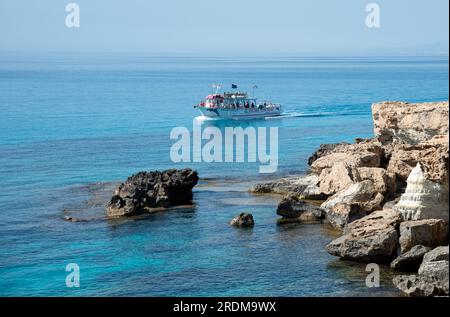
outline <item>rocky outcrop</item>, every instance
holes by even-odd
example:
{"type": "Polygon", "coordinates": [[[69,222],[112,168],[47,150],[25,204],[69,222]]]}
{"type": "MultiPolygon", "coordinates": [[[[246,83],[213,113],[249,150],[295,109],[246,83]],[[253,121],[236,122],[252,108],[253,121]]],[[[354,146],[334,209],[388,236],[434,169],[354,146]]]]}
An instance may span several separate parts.
{"type": "Polygon", "coordinates": [[[283,195],[288,194],[292,194],[296,195],[305,199],[324,199],[325,197],[320,191],[318,184],[318,176],[313,174],[302,176],[288,177],[254,185],[250,190],[251,192],[256,193],[268,193],[281,194],[283,195]]]}
{"type": "Polygon", "coordinates": [[[402,215],[404,220],[437,219],[445,219],[447,222],[449,218],[449,210],[448,201],[449,203],[448,189],[444,185],[428,180],[424,174],[419,163],[411,172],[407,180],[407,185],[405,193],[401,197],[400,201],[393,207],[398,210],[402,215]]]}
{"type": "Polygon", "coordinates": [[[152,208],[163,207],[168,207],[188,203],[193,199],[192,189],[197,183],[199,178],[196,171],[189,169],[176,170],[175,168],[161,172],[157,171],[149,172],[140,172],[130,177],[123,183],[117,187],[114,195],[109,202],[107,206],[107,214],[109,217],[128,216],[132,216],[152,211],[152,208]]]}
{"type": "Polygon", "coordinates": [[[448,244],[448,223],[440,219],[425,219],[427,220],[409,221],[405,221],[400,224],[400,236],[399,240],[401,253],[404,253],[410,250],[414,245],[421,245],[433,248],[443,245],[448,244]]]}
{"type": "Polygon", "coordinates": [[[230,221],[230,225],[238,227],[253,227],[254,225],[254,220],[252,214],[243,212],[235,217],[230,221]]]}
{"type": "Polygon", "coordinates": [[[308,158],[308,165],[312,165],[316,160],[322,157],[332,153],[335,151],[338,151],[339,148],[350,145],[350,144],[346,142],[341,142],[343,143],[329,144],[321,144],[319,148],[308,158]]]}
{"type": "Polygon", "coordinates": [[[445,248],[440,246],[438,251],[435,249],[430,251],[424,255],[422,264],[419,266],[418,274],[414,275],[400,275],[393,278],[393,284],[407,295],[410,296],[449,296],[449,271],[448,250],[448,246],[445,248]]]}
{"type": "Polygon", "coordinates": [[[375,133],[383,143],[395,140],[401,141],[408,144],[417,144],[428,140],[437,135],[444,135],[449,133],[449,105],[447,101],[445,102],[421,103],[389,102],[376,103],[372,105],[372,109],[374,128],[375,133]]]}
{"type": "Polygon", "coordinates": [[[406,252],[402,254],[393,261],[391,263],[391,268],[399,271],[410,272],[417,272],[421,264],[425,254],[430,251],[431,248],[420,245],[416,245],[406,252]]]}
{"type": "Polygon", "coordinates": [[[392,151],[387,168],[387,170],[390,174],[394,174],[401,180],[406,181],[412,170],[420,162],[425,178],[431,181],[440,183],[448,187],[449,169],[449,142],[448,135],[442,135],[434,137],[434,138],[416,145],[412,145],[398,142],[390,145],[392,151]]]}
{"type": "Polygon", "coordinates": [[[352,184],[345,189],[332,196],[320,206],[321,208],[327,212],[327,217],[331,224],[338,228],[343,228],[348,223],[362,217],[375,210],[380,209],[384,200],[384,196],[378,192],[376,190],[373,182],[369,180],[364,180],[364,181],[352,184]]]}
{"type": "Polygon", "coordinates": [[[283,217],[281,223],[286,222],[316,222],[321,220],[325,218],[325,214],[322,209],[301,199],[294,195],[288,195],[282,199],[277,208],[277,214],[283,217]]]}
{"type": "Polygon", "coordinates": [[[397,227],[401,220],[401,216],[396,210],[386,209],[373,212],[373,213],[358,220],[352,222],[347,225],[344,230],[344,235],[332,241],[326,246],[326,250],[331,254],[339,257],[343,259],[361,262],[368,262],[385,263],[389,262],[394,258],[398,244],[398,238],[397,227]]]}

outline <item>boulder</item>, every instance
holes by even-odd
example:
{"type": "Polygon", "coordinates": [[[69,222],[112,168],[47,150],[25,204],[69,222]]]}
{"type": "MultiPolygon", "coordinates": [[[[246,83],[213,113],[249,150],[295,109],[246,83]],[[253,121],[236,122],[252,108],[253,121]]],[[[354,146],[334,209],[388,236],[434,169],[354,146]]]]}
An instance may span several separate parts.
{"type": "Polygon", "coordinates": [[[398,102],[386,102],[376,103],[372,105],[372,111],[374,131],[377,136],[383,143],[395,140],[401,141],[410,144],[417,144],[430,139],[436,135],[448,134],[449,128],[449,105],[446,100],[445,102],[414,103],[398,102]]]}
{"type": "Polygon", "coordinates": [[[395,207],[402,215],[404,220],[437,219],[443,219],[447,221],[449,220],[448,190],[444,185],[426,179],[421,167],[419,163],[411,172],[407,180],[407,186],[404,194],[401,195],[401,199],[395,207]]]}
{"type": "Polygon", "coordinates": [[[341,142],[343,143],[329,144],[321,144],[319,148],[308,158],[308,165],[312,166],[312,163],[318,159],[329,154],[333,153],[334,151],[338,151],[339,148],[350,145],[350,144],[346,142],[341,142]]]}
{"type": "Polygon", "coordinates": [[[359,178],[357,174],[355,169],[343,162],[338,162],[330,168],[323,168],[319,176],[319,186],[320,192],[326,195],[332,195],[340,191],[346,189],[350,185],[356,182],[358,182],[359,178]]]}
{"type": "Polygon", "coordinates": [[[391,262],[391,268],[399,271],[412,272],[417,272],[422,262],[423,258],[426,253],[430,251],[430,248],[420,245],[416,245],[408,251],[401,255],[391,262]]]}
{"type": "Polygon", "coordinates": [[[422,297],[441,296],[449,296],[449,261],[437,261],[435,262],[424,262],[421,266],[417,275],[401,275],[393,277],[393,284],[404,293],[408,296],[418,296],[422,297]]]}
{"type": "Polygon", "coordinates": [[[328,198],[320,207],[328,213],[333,210],[334,206],[337,204],[359,204],[361,209],[368,213],[381,208],[384,198],[381,194],[376,192],[373,182],[369,180],[365,180],[360,182],[352,184],[345,189],[328,198]]]}
{"type": "Polygon", "coordinates": [[[325,218],[325,212],[319,207],[309,203],[301,199],[294,195],[288,195],[282,199],[278,205],[277,210],[278,215],[282,216],[282,219],[279,220],[279,223],[292,222],[317,222],[325,218]]]}
{"type": "Polygon", "coordinates": [[[252,214],[243,212],[235,217],[230,221],[230,225],[240,227],[253,227],[254,225],[254,220],[252,214]]]}
{"type": "Polygon", "coordinates": [[[396,210],[389,209],[375,211],[371,214],[348,224],[344,229],[344,235],[332,241],[326,246],[326,250],[331,254],[339,257],[343,259],[361,262],[367,262],[386,263],[391,261],[395,255],[398,244],[398,240],[397,227],[401,220],[401,216],[396,210]]]}
{"type": "Polygon", "coordinates": [[[448,245],[446,246],[439,246],[428,252],[424,255],[423,262],[442,261],[442,260],[449,261],[449,247],[448,245]]]}
{"type": "Polygon", "coordinates": [[[448,223],[440,219],[425,219],[427,220],[409,221],[405,221],[400,224],[400,236],[399,240],[401,253],[404,253],[410,250],[414,245],[421,245],[433,248],[439,246],[448,244],[448,223]]]}
{"type": "Polygon", "coordinates": [[[324,199],[325,197],[320,191],[318,184],[319,180],[317,175],[311,174],[310,175],[302,176],[288,177],[254,185],[250,191],[254,193],[261,193],[290,194],[294,194],[302,197],[305,199],[324,199]]]}
{"type": "Polygon", "coordinates": [[[116,188],[115,193],[107,205],[107,216],[111,217],[126,216],[132,216],[147,212],[151,212],[153,208],[166,207],[188,203],[193,199],[192,189],[197,183],[199,178],[196,171],[189,169],[184,169],[180,170],[174,169],[164,171],[140,172],[130,177],[116,188]]]}
{"type": "Polygon", "coordinates": [[[341,230],[349,223],[356,220],[366,216],[366,212],[361,206],[360,204],[352,203],[336,203],[327,213],[327,218],[332,226],[341,230]]]}

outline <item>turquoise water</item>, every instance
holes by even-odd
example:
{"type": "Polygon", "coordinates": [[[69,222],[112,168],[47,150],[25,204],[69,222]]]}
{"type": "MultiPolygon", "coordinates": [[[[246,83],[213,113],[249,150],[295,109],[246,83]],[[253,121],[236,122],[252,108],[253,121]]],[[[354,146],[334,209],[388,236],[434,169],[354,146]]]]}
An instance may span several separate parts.
{"type": "Polygon", "coordinates": [[[366,289],[364,266],[346,264],[328,255],[322,247],[336,235],[323,225],[277,225],[275,210],[278,197],[252,196],[245,191],[253,182],[293,173],[300,174],[307,170],[307,158],[320,144],[373,136],[370,103],[385,100],[424,101],[448,100],[448,59],[427,57],[405,58],[168,58],[137,56],[33,55],[0,53],[0,176],[3,185],[0,195],[1,224],[0,231],[0,295],[74,295],[185,296],[197,295],[212,296],[276,295],[281,296],[369,296],[396,295],[389,281],[390,272],[383,267],[382,288],[366,289]],[[257,97],[283,103],[287,115],[279,119],[244,122],[203,122],[203,126],[275,126],[279,128],[279,169],[274,175],[258,174],[259,163],[176,163],[170,161],[169,150],[174,141],[168,137],[174,126],[192,127],[192,120],[199,115],[192,106],[208,93],[212,82],[221,82],[225,87],[237,82],[243,90],[258,83],[257,97]],[[197,169],[202,179],[194,194],[194,206],[178,208],[139,219],[124,221],[105,221],[103,205],[112,192],[113,184],[138,171],[188,166],[197,169]],[[249,230],[236,230],[226,223],[243,209],[254,214],[256,226],[249,230]],[[80,268],[80,288],[66,288],[65,265],[76,262],[80,268]],[[62,220],[68,213],[85,221],[73,223],[62,220]]]}

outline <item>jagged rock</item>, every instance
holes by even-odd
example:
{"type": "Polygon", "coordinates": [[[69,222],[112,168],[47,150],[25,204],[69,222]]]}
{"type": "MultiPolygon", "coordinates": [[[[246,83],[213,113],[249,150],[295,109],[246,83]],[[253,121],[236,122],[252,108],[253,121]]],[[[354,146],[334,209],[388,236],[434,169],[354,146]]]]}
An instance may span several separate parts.
{"type": "Polygon", "coordinates": [[[419,163],[417,165],[411,172],[407,180],[407,186],[404,194],[402,194],[401,199],[395,207],[402,215],[404,220],[437,219],[443,219],[447,221],[449,220],[448,190],[445,186],[435,182],[430,181],[426,179],[419,163]]]}
{"type": "Polygon", "coordinates": [[[375,191],[384,195],[385,196],[393,197],[396,193],[396,189],[395,174],[390,174],[383,168],[365,167],[361,167],[357,169],[359,181],[369,180],[373,182],[375,191]]]}
{"type": "Polygon", "coordinates": [[[355,151],[353,152],[346,152],[332,153],[318,159],[312,163],[311,167],[311,171],[319,175],[325,169],[331,169],[335,164],[339,163],[343,163],[350,167],[380,167],[380,158],[378,154],[372,152],[364,151],[361,152],[355,151]]]}
{"type": "Polygon", "coordinates": [[[405,221],[400,224],[400,236],[399,240],[401,253],[404,253],[410,250],[414,245],[423,245],[432,248],[443,245],[448,244],[448,223],[440,219],[425,219],[427,220],[409,221],[405,221]]]}
{"type": "Polygon", "coordinates": [[[293,195],[288,195],[280,201],[277,210],[277,214],[284,218],[295,219],[309,221],[319,220],[324,218],[324,211],[318,207],[304,201],[293,195]]]}
{"type": "Polygon", "coordinates": [[[343,229],[347,224],[351,222],[366,216],[366,212],[363,209],[360,204],[336,203],[327,213],[327,218],[332,226],[339,229],[343,229]]]}
{"type": "Polygon", "coordinates": [[[372,113],[375,133],[382,142],[390,142],[394,140],[399,140],[409,144],[416,144],[430,139],[436,135],[448,134],[449,128],[449,105],[447,101],[446,102],[418,103],[392,102],[388,102],[376,103],[372,105],[372,113]]]}
{"type": "Polygon", "coordinates": [[[332,195],[346,188],[350,185],[358,181],[359,179],[356,173],[356,169],[349,166],[343,162],[338,162],[330,168],[324,168],[321,172],[319,178],[319,186],[320,192],[326,195],[332,195]]]}
{"type": "Polygon", "coordinates": [[[393,284],[408,296],[418,296],[422,297],[439,296],[449,296],[449,261],[437,261],[435,262],[424,262],[420,267],[418,275],[401,275],[393,277],[393,284]]]}
{"type": "Polygon", "coordinates": [[[174,205],[178,205],[190,202],[193,196],[192,189],[198,182],[198,177],[197,172],[190,169],[183,169],[181,170],[171,169],[161,172],[157,171],[149,172],[140,172],[130,177],[123,183],[117,187],[114,195],[111,199],[107,206],[107,214],[109,217],[126,216],[131,216],[151,211],[152,208],[161,207],[168,207],[174,205]]]}
{"type": "Polygon", "coordinates": [[[391,268],[399,271],[412,272],[417,272],[422,262],[423,258],[426,253],[430,251],[431,248],[420,245],[416,245],[408,251],[401,255],[391,262],[391,268]]]}
{"type": "Polygon", "coordinates": [[[349,204],[347,205],[355,204],[359,205],[361,210],[366,211],[364,212],[369,213],[377,209],[381,209],[381,205],[385,198],[381,194],[376,192],[373,182],[369,180],[364,180],[364,181],[357,183],[352,184],[344,190],[337,193],[326,200],[320,207],[327,212],[332,211],[336,204],[349,204]]]}
{"type": "Polygon", "coordinates": [[[397,211],[389,209],[375,211],[371,214],[348,224],[344,229],[344,235],[332,241],[326,246],[326,250],[331,254],[346,260],[351,260],[361,262],[368,262],[385,263],[391,261],[396,251],[398,243],[398,235],[396,229],[401,220],[400,214],[397,211]]]}
{"type": "Polygon", "coordinates": [[[253,187],[250,191],[254,193],[263,193],[288,194],[294,194],[302,197],[305,199],[324,199],[325,197],[320,191],[318,184],[318,176],[313,174],[302,176],[288,177],[264,183],[260,183],[253,186],[253,187]]]}
{"type": "Polygon", "coordinates": [[[424,259],[423,257],[423,262],[442,261],[442,260],[449,261],[449,247],[448,245],[446,246],[441,246],[437,247],[425,254],[424,259]]]}
{"type": "Polygon", "coordinates": [[[243,212],[235,217],[230,221],[230,225],[234,226],[243,227],[253,227],[254,225],[254,220],[252,214],[243,212]]]}
{"type": "Polygon", "coordinates": [[[414,145],[410,145],[403,143],[397,142],[391,145],[392,151],[387,169],[388,173],[394,174],[401,180],[406,181],[412,170],[418,163],[420,163],[426,179],[448,186],[449,172],[449,142],[448,135],[443,136],[437,136],[430,140],[414,145]]]}

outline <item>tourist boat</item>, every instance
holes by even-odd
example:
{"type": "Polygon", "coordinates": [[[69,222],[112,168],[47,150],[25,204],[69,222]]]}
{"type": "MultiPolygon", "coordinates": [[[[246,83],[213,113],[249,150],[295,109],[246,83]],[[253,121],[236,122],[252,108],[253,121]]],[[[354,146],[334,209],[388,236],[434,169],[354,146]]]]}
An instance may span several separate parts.
{"type": "MultiPolygon", "coordinates": [[[[203,116],[211,118],[230,119],[250,119],[272,117],[280,116],[282,111],[282,105],[266,101],[258,104],[256,97],[249,97],[247,93],[238,91],[230,92],[218,93],[220,86],[218,85],[213,85],[215,92],[206,96],[204,100],[197,105],[193,106],[201,112],[203,116]]],[[[232,89],[237,89],[237,85],[232,85],[232,89]]],[[[258,87],[255,85],[252,90],[258,87]]]]}

